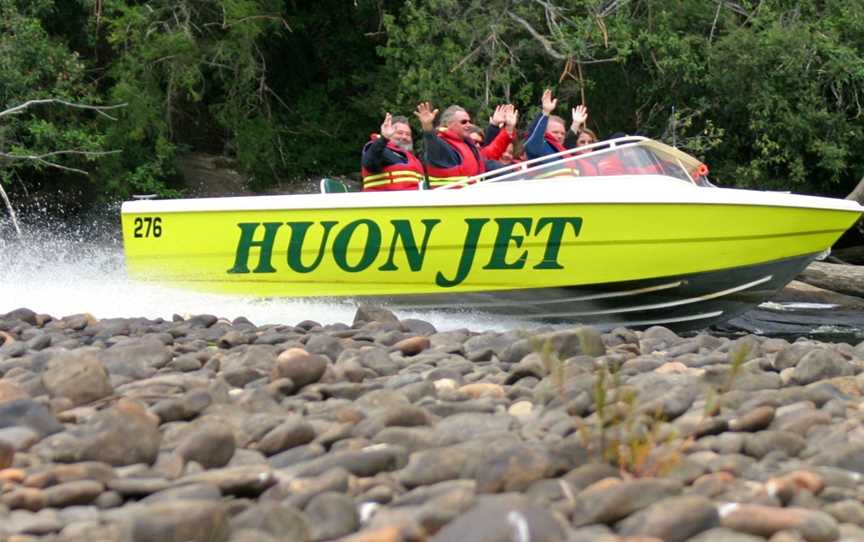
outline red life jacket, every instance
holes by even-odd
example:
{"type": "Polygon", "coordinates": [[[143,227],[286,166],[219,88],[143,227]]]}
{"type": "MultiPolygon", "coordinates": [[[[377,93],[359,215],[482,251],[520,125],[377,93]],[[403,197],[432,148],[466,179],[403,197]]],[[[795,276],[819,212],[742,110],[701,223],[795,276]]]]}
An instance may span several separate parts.
{"type": "MultiPolygon", "coordinates": [[[[361,171],[363,183],[363,191],[417,190],[424,179],[424,172],[423,165],[413,153],[402,150],[389,140],[385,146],[405,159],[405,163],[395,163],[383,167],[380,173],[372,173],[361,166],[361,171]]],[[[379,137],[376,133],[367,145],[379,137]]]]}
{"type": "Polygon", "coordinates": [[[485,162],[480,156],[479,152],[473,143],[465,141],[462,137],[448,129],[438,131],[437,136],[443,140],[459,153],[461,160],[459,165],[445,168],[427,164],[426,170],[428,174],[429,186],[433,189],[462,181],[468,178],[485,172],[485,162]]]}
{"type": "MultiPolygon", "coordinates": [[[[574,175],[579,176],[583,174],[579,164],[571,158],[555,157],[556,162],[533,178],[541,179],[553,177],[574,175]]],[[[567,149],[552,136],[548,133],[544,133],[544,138],[545,142],[552,146],[556,153],[565,152],[567,149]]]]}

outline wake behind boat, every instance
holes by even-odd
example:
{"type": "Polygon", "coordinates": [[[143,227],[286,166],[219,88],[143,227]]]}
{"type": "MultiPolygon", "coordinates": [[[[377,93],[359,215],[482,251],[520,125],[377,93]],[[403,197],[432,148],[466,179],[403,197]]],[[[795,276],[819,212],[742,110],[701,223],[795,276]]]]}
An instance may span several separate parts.
{"type": "Polygon", "coordinates": [[[320,194],[134,201],[122,204],[122,225],[127,268],[130,278],[203,291],[266,297],[281,296],[350,299],[412,309],[476,311],[541,322],[578,322],[602,327],[664,325],[679,329],[703,327],[729,318],[770,297],[829,247],[857,220],[864,208],[852,201],[780,193],[718,188],[708,184],[703,163],[673,148],[645,138],[627,137],[541,158],[466,180],[458,189],[320,194]]]}

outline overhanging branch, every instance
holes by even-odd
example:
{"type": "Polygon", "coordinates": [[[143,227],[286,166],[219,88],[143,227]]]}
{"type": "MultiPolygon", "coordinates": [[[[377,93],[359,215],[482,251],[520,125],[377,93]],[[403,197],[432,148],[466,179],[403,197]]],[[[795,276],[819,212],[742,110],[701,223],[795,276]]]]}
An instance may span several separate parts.
{"type": "Polygon", "coordinates": [[[124,107],[128,104],[125,103],[107,106],[100,106],[76,103],[54,98],[47,99],[29,100],[19,105],[0,112],[0,117],[15,114],[19,114],[29,108],[37,105],[52,104],[58,104],[74,108],[90,110],[94,111],[103,116],[112,120],[118,119],[106,113],[107,111],[124,107]]]}

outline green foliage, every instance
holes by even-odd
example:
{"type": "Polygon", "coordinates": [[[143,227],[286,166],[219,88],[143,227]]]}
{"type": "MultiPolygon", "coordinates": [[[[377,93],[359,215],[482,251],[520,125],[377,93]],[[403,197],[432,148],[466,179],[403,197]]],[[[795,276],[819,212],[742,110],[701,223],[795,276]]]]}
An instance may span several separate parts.
{"type": "Polygon", "coordinates": [[[584,102],[590,109],[589,126],[603,136],[620,131],[643,134],[676,144],[706,161],[720,184],[846,195],[864,172],[862,109],[864,86],[864,4],[839,0],[708,2],[693,0],[614,2],[603,0],[465,0],[321,0],[317,2],[266,0],[0,0],[0,110],[43,97],[97,105],[126,103],[114,122],[89,111],[48,104],[0,118],[0,153],[38,155],[60,150],[122,152],[106,156],[62,154],[51,157],[60,165],[90,172],[85,176],[31,160],[9,159],[0,162],[0,182],[21,178],[30,192],[75,187],[87,198],[123,197],[140,192],[179,194],[176,158],[189,150],[229,156],[260,190],[296,179],[357,173],[359,151],[386,111],[409,115],[419,101],[431,101],[439,110],[454,102],[465,106],[481,125],[497,104],[511,102],[518,106],[524,127],[538,111],[541,90],[551,86],[559,100],[558,113],[567,116],[571,107],[584,102]]]}

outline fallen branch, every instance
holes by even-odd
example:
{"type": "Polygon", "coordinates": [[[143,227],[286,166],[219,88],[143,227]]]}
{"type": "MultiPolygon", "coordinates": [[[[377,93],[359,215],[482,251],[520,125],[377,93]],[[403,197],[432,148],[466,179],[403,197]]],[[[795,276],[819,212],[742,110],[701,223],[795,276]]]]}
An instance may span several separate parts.
{"type": "Polygon", "coordinates": [[[820,262],[813,262],[797,277],[799,281],[828,290],[852,296],[864,297],[864,266],[849,265],[820,262]]]}

